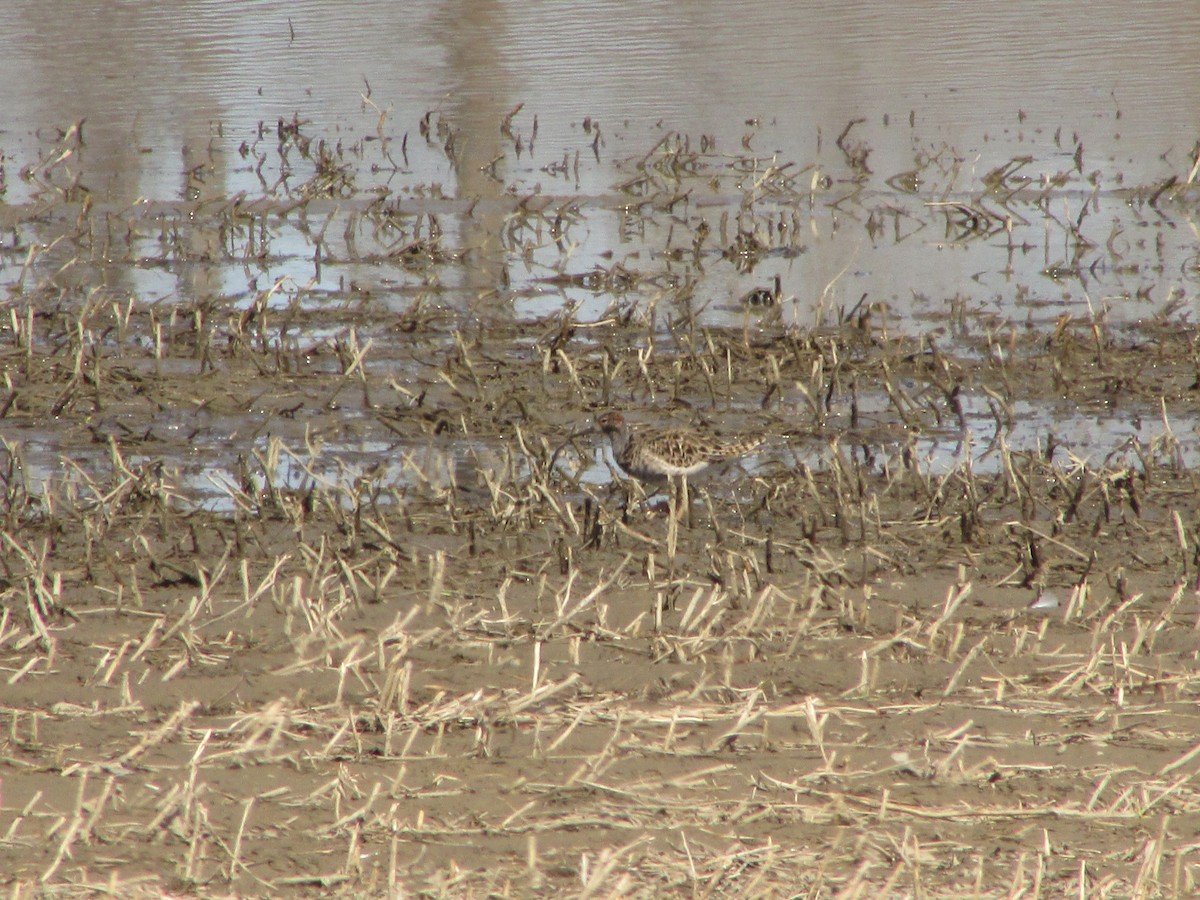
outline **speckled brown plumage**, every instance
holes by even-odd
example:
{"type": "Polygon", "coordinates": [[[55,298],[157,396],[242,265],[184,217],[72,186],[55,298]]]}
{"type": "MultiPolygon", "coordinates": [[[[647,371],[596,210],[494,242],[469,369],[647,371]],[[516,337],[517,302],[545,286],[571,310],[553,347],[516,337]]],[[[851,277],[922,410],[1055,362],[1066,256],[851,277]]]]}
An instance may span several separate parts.
{"type": "Polygon", "coordinates": [[[626,473],[642,481],[662,481],[672,478],[699,474],[712,465],[746,454],[761,445],[765,439],[761,437],[720,440],[683,429],[631,429],[621,412],[611,411],[598,416],[596,420],[597,428],[609,437],[615,460],[626,473]]]}

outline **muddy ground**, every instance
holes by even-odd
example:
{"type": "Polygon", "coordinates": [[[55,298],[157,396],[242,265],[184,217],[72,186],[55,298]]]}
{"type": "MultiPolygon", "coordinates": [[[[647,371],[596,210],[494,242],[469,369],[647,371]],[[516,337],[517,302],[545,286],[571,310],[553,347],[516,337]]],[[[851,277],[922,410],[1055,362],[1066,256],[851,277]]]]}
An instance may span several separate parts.
{"type": "MultiPolygon", "coordinates": [[[[1200,413],[1200,333],[1187,312],[1125,328],[1065,315],[1052,330],[945,328],[897,333],[884,309],[867,303],[824,328],[799,329],[756,309],[753,329],[699,326],[687,289],[664,292],[657,319],[630,303],[584,325],[567,308],[534,323],[506,320],[500,298],[485,296],[464,316],[419,296],[400,317],[351,289],[321,304],[273,306],[271,286],[246,301],[216,295],[171,306],[112,301],[96,253],[98,211],[65,189],[54,208],[4,210],[19,225],[34,219],[66,236],[74,264],[46,263],[5,299],[0,332],[0,525],[0,717],[0,882],[11,896],[533,896],[1193,896],[1200,876],[1199,494],[1192,433],[1129,444],[1109,459],[1078,459],[1051,429],[1036,452],[1007,446],[1018,400],[1151,419],[1200,413]],[[590,417],[613,406],[639,422],[769,436],[762,453],[697,485],[689,520],[677,524],[606,468],[590,417]],[[934,466],[918,439],[960,433],[965,392],[988,396],[996,423],[955,466],[934,466]]],[[[433,244],[410,245],[403,266],[443,265],[433,244]]]]}

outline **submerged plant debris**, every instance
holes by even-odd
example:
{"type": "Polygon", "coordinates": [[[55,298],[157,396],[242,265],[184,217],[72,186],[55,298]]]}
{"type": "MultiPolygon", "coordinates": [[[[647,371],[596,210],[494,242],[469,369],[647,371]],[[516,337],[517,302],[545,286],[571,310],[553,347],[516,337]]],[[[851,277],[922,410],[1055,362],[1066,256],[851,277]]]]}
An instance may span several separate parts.
{"type": "Polygon", "coordinates": [[[820,162],[793,162],[674,133],[624,156],[588,121],[577,153],[521,170],[537,121],[518,107],[498,125],[513,148],[479,172],[494,187],[468,196],[411,179],[410,142],[462,168],[465,136],[435,112],[398,137],[385,128],[352,145],[288,120],[261,126],[234,162],[213,160],[185,172],[182,197],[124,203],[92,187],[84,129],[74,125],[0,176],[0,701],[0,882],[15,896],[431,895],[1192,896],[1197,890],[1200,574],[1200,358],[1197,170],[1160,185],[1106,186],[1085,170],[1081,147],[1066,171],[1042,172],[1032,157],[975,177],[949,147],[918,149],[912,172],[876,174],[852,122],[820,162]],[[693,485],[687,516],[672,516],[619,475],[590,422],[613,407],[638,424],[767,436],[753,456],[693,485]],[[946,296],[847,294],[854,271],[803,284],[793,268],[843,235],[864,245],[858,268],[883,266],[897,254],[978,254],[998,265],[946,296]],[[611,193],[584,197],[573,190],[584,167],[611,173],[611,193]],[[258,185],[230,196],[216,168],[258,185]]]}

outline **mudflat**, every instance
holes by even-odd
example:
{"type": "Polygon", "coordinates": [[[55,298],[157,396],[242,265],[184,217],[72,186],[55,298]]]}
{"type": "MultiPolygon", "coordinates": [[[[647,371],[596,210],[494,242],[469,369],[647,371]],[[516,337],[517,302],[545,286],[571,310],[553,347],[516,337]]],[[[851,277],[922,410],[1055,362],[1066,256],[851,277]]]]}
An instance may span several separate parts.
{"type": "MultiPolygon", "coordinates": [[[[916,329],[869,299],[808,327],[789,321],[777,287],[743,306],[740,324],[704,322],[694,280],[637,270],[632,259],[548,279],[608,296],[606,312],[583,319],[571,303],[522,319],[501,289],[454,300],[443,279],[476,263],[443,225],[469,204],[361,196],[336,158],[305,144],[309,180],[286,191],[114,211],[46,162],[40,200],[0,210],[12,240],[3,261],[25,267],[2,301],[0,415],[0,881],[13,896],[496,896],[725,895],[782,896],[1191,896],[1197,883],[1200,511],[1194,429],[1200,406],[1200,333],[1185,295],[1132,322],[1067,313],[1025,328],[951,305],[944,322],[916,329]],[[386,249],[317,243],[321,266],[353,263],[399,274],[396,289],[350,283],[317,297],[289,279],[266,279],[256,291],[146,300],[113,279],[113,271],[271,261],[270,231],[301,220],[312,234],[332,215],[349,217],[386,249]],[[692,484],[688,510],[673,510],[621,477],[588,424],[613,407],[638,424],[767,437],[751,455],[692,484]],[[1160,423],[1152,440],[1133,435],[1106,456],[1081,456],[1047,416],[1034,446],[1010,445],[1029,407],[1160,423]]],[[[684,268],[784,254],[794,237],[785,229],[700,227],[687,197],[692,152],[680,141],[651,149],[638,176],[659,185],[626,213],[680,217],[668,263],[684,268]]],[[[512,251],[525,237],[564,247],[586,214],[571,199],[496,199],[512,251]]],[[[1005,239],[996,205],[928,210],[962,227],[961,239],[1005,239]]],[[[1198,195],[1184,184],[1170,200],[1195,221],[1198,195]]],[[[1169,199],[1149,189],[1129,195],[1144,207],[1169,199]]]]}

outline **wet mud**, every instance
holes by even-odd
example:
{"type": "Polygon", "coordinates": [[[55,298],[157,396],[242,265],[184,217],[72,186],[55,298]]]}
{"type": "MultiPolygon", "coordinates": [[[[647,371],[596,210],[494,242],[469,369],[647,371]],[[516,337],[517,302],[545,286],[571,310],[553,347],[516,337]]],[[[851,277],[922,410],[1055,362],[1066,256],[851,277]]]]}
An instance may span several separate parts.
{"type": "MultiPolygon", "coordinates": [[[[1186,277],[1140,316],[1052,312],[1003,317],[960,296],[919,321],[870,296],[804,323],[767,266],[804,252],[790,218],[797,194],[854,188],[860,148],[829,181],[674,136],[629,162],[612,198],[501,194],[485,201],[363,190],[361,168],[294,122],[264,135],[272,150],[261,196],[208,197],[198,170],[193,197],[120,209],[88,190],[79,133],[68,129],[22,177],[27,198],[0,206],[6,291],[0,322],[0,663],[0,880],[14,896],[432,895],[1189,896],[1197,884],[1200,511],[1195,424],[1200,416],[1200,331],[1186,277]],[[687,514],[673,518],[616,470],[591,420],[612,407],[640,424],[767,437],[754,455],[695,483],[687,514]],[[603,216],[668,222],[661,247],[573,261],[574,235],[603,216]],[[1103,453],[1080,447],[1070,415],[1121,422],[1103,453]],[[705,266],[737,268],[748,293],[714,299],[703,288],[705,266]],[[717,169],[753,189],[731,202],[717,182],[708,213],[696,193],[717,169]],[[193,291],[150,296],[135,287],[163,269],[193,291]],[[521,264],[548,252],[558,267],[512,285],[521,264]],[[227,289],[228,269],[244,270],[250,289],[227,289]]],[[[1013,227],[993,181],[947,210],[919,196],[920,213],[953,241],[1008,241],[1013,227]]],[[[1200,194],[1184,172],[1178,183],[1126,189],[1127,207],[1195,225],[1200,194]]]]}

